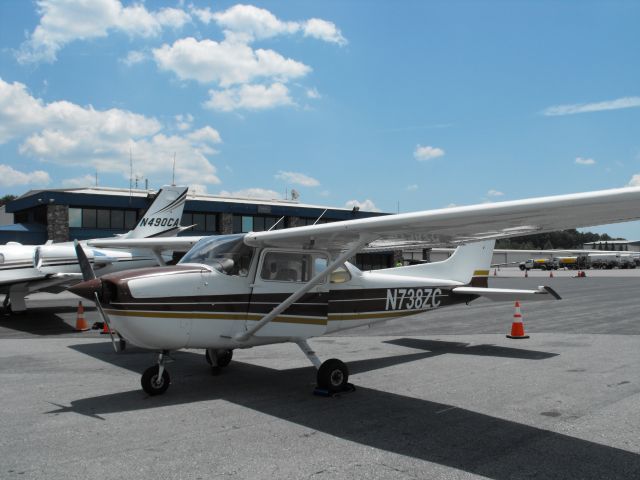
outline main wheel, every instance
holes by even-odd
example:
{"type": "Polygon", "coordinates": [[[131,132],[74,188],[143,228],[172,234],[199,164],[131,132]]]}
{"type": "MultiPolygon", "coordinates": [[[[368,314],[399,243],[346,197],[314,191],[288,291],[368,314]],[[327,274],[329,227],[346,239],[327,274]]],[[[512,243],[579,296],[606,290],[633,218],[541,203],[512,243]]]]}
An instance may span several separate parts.
{"type": "Polygon", "coordinates": [[[331,392],[336,392],[342,390],[347,385],[349,374],[347,366],[341,361],[337,359],[329,359],[322,363],[317,373],[317,383],[319,388],[325,389],[331,392]]]}
{"type": "Polygon", "coordinates": [[[229,365],[232,359],[233,355],[233,350],[219,350],[217,353],[217,363],[219,367],[225,367],[229,365]]]}
{"type": "Polygon", "coordinates": [[[141,385],[144,391],[151,396],[163,394],[168,388],[170,384],[170,377],[168,372],[165,368],[161,377],[158,376],[159,368],[158,364],[148,368],[143,374],[141,378],[141,385]]]}
{"type": "MultiPolygon", "coordinates": [[[[220,367],[225,367],[229,365],[232,359],[233,355],[233,350],[216,350],[217,366],[220,367]]],[[[210,353],[210,349],[205,349],[205,359],[209,365],[213,365],[212,364],[210,353]]]]}

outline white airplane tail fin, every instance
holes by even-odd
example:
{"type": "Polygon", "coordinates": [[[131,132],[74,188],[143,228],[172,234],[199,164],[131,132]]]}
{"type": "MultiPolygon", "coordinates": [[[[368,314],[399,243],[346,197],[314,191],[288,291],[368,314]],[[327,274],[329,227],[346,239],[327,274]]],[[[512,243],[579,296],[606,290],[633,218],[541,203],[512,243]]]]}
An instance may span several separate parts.
{"type": "Polygon", "coordinates": [[[492,259],[495,240],[488,240],[459,246],[449,258],[443,261],[396,268],[385,269],[383,273],[402,276],[423,277],[451,280],[478,287],[487,287],[489,271],[492,259]]]}
{"type": "Polygon", "coordinates": [[[125,234],[123,238],[137,238],[160,237],[174,236],[181,231],[180,227],[180,223],[187,195],[188,187],[164,186],[158,193],[155,199],[143,217],[134,229],[125,234]]]}

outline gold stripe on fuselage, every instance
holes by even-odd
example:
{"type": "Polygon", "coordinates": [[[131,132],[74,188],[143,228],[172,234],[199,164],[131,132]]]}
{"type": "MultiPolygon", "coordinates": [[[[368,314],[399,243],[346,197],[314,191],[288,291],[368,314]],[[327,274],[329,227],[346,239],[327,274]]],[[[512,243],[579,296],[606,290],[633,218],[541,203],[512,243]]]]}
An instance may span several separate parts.
{"type": "MultiPolygon", "coordinates": [[[[156,318],[197,319],[227,320],[230,321],[258,321],[262,319],[264,315],[252,314],[215,313],[195,312],[173,312],[155,311],[121,310],[109,309],[104,311],[110,315],[129,317],[156,318]]],[[[344,314],[329,314],[328,318],[312,317],[286,316],[278,316],[272,322],[279,323],[284,323],[314,325],[324,325],[328,322],[337,321],[371,320],[400,317],[421,313],[428,310],[395,310],[383,312],[368,312],[344,314]]]]}

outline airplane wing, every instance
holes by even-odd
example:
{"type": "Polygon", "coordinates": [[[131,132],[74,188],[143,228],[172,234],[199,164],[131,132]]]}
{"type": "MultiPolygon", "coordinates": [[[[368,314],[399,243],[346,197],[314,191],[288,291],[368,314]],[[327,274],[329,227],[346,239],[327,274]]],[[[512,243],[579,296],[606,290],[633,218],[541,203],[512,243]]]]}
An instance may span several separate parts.
{"type": "Polygon", "coordinates": [[[629,221],[640,219],[640,187],[623,188],[590,192],[466,206],[384,216],[264,232],[251,232],[245,238],[245,243],[252,246],[295,247],[319,248],[335,251],[344,251],[365,240],[370,246],[373,242],[410,241],[433,246],[455,245],[488,239],[494,239],[553,231],[629,221]]]}
{"type": "Polygon", "coordinates": [[[162,237],[140,238],[114,238],[90,240],[86,243],[91,247],[112,248],[142,248],[154,250],[169,250],[181,252],[186,252],[202,238],[202,236],[189,236],[187,237],[162,237]]]}

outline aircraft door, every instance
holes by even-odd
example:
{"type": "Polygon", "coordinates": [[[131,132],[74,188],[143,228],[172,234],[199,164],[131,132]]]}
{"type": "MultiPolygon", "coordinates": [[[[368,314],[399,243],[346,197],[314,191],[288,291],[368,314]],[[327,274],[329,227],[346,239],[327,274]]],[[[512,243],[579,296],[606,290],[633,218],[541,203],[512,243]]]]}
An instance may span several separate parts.
{"type": "MultiPolygon", "coordinates": [[[[263,251],[260,258],[252,291],[248,319],[245,325],[248,329],[291,295],[298,290],[316,274],[326,268],[328,261],[326,253],[320,252],[267,249],[263,251]]],[[[305,338],[324,334],[327,328],[329,292],[326,279],[321,283],[312,289],[271,322],[257,332],[255,336],[284,337],[301,337],[305,338]]]]}

